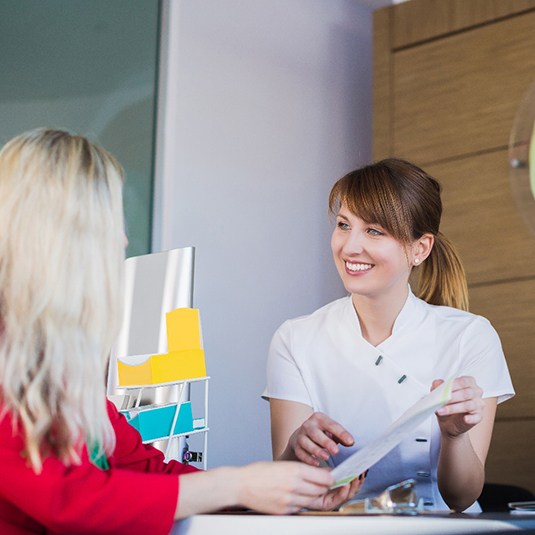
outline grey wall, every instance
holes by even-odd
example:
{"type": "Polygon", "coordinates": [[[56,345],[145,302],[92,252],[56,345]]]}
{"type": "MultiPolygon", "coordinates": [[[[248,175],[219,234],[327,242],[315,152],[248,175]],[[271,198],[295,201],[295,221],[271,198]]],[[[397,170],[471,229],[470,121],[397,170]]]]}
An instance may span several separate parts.
{"type": "Polygon", "coordinates": [[[310,312],[344,293],[331,261],[326,199],[332,183],[346,172],[369,160],[371,153],[371,13],[351,0],[172,0],[167,6],[168,49],[164,59],[160,114],[159,177],[156,199],[155,250],[191,245],[196,247],[195,305],[201,309],[208,373],[212,377],[210,389],[209,467],[271,458],[268,404],[259,397],[264,386],[266,352],[273,332],[283,320],[310,312]]]}

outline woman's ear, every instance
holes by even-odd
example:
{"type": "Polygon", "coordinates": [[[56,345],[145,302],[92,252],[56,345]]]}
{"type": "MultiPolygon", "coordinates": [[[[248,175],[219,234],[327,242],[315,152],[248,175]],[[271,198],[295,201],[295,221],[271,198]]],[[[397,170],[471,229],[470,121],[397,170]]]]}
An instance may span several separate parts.
{"type": "Polygon", "coordinates": [[[431,233],[426,233],[418,239],[413,242],[412,249],[412,264],[415,266],[420,265],[430,254],[434,244],[434,237],[431,233]]]}

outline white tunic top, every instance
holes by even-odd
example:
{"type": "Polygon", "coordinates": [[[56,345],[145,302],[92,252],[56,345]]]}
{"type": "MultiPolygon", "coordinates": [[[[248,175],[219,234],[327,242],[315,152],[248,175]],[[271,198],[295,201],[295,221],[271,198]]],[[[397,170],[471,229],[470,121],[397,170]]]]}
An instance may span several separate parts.
{"type": "MultiPolygon", "coordinates": [[[[359,322],[350,296],[330,303],[310,315],[286,321],[273,336],[267,366],[267,385],[263,397],[300,402],[326,414],[344,426],[354,437],[355,445],[349,448],[343,447],[331,464],[337,465],[352,453],[378,436],[409,407],[430,391],[432,380],[468,375],[473,376],[484,392],[483,397],[497,397],[499,403],[513,396],[514,392],[498,335],[486,318],[453,308],[430,305],[415,297],[410,291],[407,300],[396,320],[391,337],[375,347],[362,337],[359,322]]],[[[437,469],[440,435],[437,419],[433,416],[418,428],[413,437],[404,441],[370,469],[366,480],[357,498],[379,495],[387,486],[409,478],[416,479],[417,495],[430,509],[449,509],[438,492],[437,469]]],[[[477,504],[471,510],[480,510],[477,504]]]]}

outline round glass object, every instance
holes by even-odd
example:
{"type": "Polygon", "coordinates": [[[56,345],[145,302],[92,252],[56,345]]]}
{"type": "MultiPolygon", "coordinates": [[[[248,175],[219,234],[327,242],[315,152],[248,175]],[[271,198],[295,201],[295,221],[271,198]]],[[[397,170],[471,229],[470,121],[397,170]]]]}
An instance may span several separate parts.
{"type": "Polygon", "coordinates": [[[535,81],[525,96],[517,112],[510,138],[509,147],[510,177],[513,194],[523,218],[531,230],[535,234],[535,81]]]}

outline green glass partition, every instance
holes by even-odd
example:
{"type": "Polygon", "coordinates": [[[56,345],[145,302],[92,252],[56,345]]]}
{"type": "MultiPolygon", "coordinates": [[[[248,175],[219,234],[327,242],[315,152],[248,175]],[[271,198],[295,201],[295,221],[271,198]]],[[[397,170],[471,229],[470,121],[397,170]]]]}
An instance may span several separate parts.
{"type": "Polygon", "coordinates": [[[151,242],[154,143],[160,0],[1,0],[0,5],[0,140],[2,144],[16,134],[40,126],[63,128],[85,135],[101,144],[117,157],[126,170],[125,208],[129,241],[128,257],[150,252],[151,242]]]}

